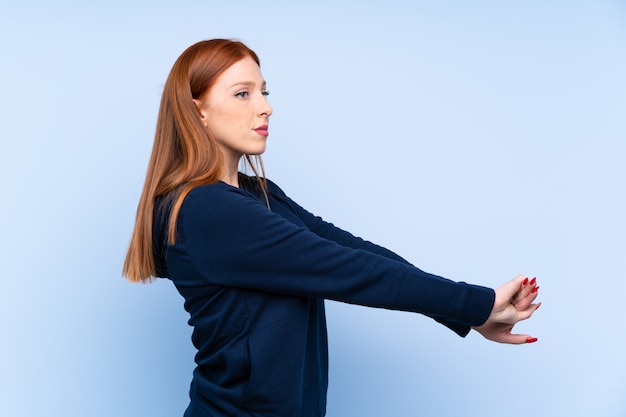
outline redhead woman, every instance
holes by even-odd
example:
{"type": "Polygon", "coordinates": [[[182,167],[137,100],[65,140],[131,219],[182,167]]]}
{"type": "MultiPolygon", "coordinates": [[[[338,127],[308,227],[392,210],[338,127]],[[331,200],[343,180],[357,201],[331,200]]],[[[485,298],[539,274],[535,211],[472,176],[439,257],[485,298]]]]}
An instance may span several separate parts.
{"type": "Polygon", "coordinates": [[[260,156],[265,150],[273,110],[267,100],[268,91],[255,53],[239,41],[216,39],[193,44],[177,59],[166,82],[160,106],[155,139],[132,238],[122,272],[132,282],[146,282],[156,277],[170,278],[184,299],[193,329],[192,342],[197,349],[196,364],[190,389],[190,402],[184,417],[252,416],[257,417],[314,417],[325,416],[328,375],[328,357],[324,299],[367,306],[413,312],[429,316],[464,338],[473,328],[487,339],[502,343],[521,344],[537,341],[531,336],[511,333],[515,323],[530,317],[537,308],[537,281],[520,275],[496,289],[452,281],[420,270],[395,253],[346,232],[310,213],[292,200],[274,183],[265,178],[260,156]],[[256,174],[250,177],[238,171],[242,158],[256,174]]]}

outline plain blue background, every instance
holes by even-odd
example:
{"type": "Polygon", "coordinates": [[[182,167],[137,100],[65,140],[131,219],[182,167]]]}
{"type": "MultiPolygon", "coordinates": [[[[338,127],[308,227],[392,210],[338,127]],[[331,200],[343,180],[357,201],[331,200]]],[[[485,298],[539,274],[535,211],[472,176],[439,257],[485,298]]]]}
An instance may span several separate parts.
{"type": "Polygon", "coordinates": [[[2,176],[0,324],[0,416],[180,416],[186,406],[194,354],[181,298],[168,280],[148,285],[130,285],[119,276],[151,148],[161,89],[173,62],[186,47],[202,39],[224,37],[241,39],[259,54],[274,110],[265,161],[267,174],[303,206],[339,226],[392,249],[428,272],[495,287],[520,273],[539,277],[542,306],[531,321],[520,324],[518,330],[539,337],[537,344],[518,346],[493,345],[474,333],[464,339],[422,316],[328,303],[331,362],[328,417],[429,416],[626,416],[626,339],[622,328],[626,287],[626,2],[614,0],[564,1],[323,1],[312,4],[272,0],[264,2],[159,1],[5,2],[0,7],[0,172],[2,176]]]}

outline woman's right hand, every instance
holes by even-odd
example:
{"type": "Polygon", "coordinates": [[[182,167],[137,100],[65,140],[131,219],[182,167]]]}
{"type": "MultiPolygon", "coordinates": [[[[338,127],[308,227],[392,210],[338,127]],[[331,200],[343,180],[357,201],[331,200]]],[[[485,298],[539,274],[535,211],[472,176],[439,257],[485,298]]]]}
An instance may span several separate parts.
{"type": "Polygon", "coordinates": [[[518,322],[529,318],[539,307],[542,303],[533,303],[538,295],[538,287],[535,277],[531,280],[523,275],[520,275],[495,290],[495,302],[491,313],[485,324],[473,328],[487,339],[501,343],[518,344],[531,343],[537,341],[537,339],[527,334],[512,334],[513,327],[518,322]]]}

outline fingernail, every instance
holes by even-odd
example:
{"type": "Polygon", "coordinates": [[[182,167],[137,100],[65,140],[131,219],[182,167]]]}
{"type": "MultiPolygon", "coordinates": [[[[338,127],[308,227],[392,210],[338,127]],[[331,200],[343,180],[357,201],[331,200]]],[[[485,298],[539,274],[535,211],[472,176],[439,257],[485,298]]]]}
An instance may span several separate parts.
{"type": "Polygon", "coordinates": [[[536,281],[536,277],[535,277],[530,281],[530,285],[534,285],[536,281]]]}
{"type": "Polygon", "coordinates": [[[526,343],[533,343],[537,341],[538,340],[537,338],[529,337],[526,339],[526,343]]]}
{"type": "Polygon", "coordinates": [[[536,293],[540,287],[541,286],[538,286],[534,287],[531,291],[531,293],[536,293]]]}
{"type": "Polygon", "coordinates": [[[528,277],[527,279],[526,277],[524,281],[523,280],[523,285],[527,285],[529,281],[528,277]]]}
{"type": "Polygon", "coordinates": [[[538,303],[535,309],[535,312],[541,305],[541,303],[538,303]]]}

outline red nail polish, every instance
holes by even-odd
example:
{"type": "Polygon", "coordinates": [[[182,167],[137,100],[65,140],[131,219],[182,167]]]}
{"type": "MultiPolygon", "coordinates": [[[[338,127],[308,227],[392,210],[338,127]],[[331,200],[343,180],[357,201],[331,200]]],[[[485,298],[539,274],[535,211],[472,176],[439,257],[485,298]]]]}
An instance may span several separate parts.
{"type": "Polygon", "coordinates": [[[526,339],[526,343],[533,343],[537,341],[538,340],[537,338],[529,337],[526,339]]]}
{"type": "Polygon", "coordinates": [[[538,286],[534,287],[531,291],[531,293],[536,293],[540,287],[538,286]]]}
{"type": "Polygon", "coordinates": [[[534,285],[536,281],[536,277],[535,277],[530,281],[530,285],[534,285]]]}
{"type": "Polygon", "coordinates": [[[523,280],[523,285],[527,285],[529,281],[528,277],[527,279],[526,277],[524,281],[523,280]]]}

